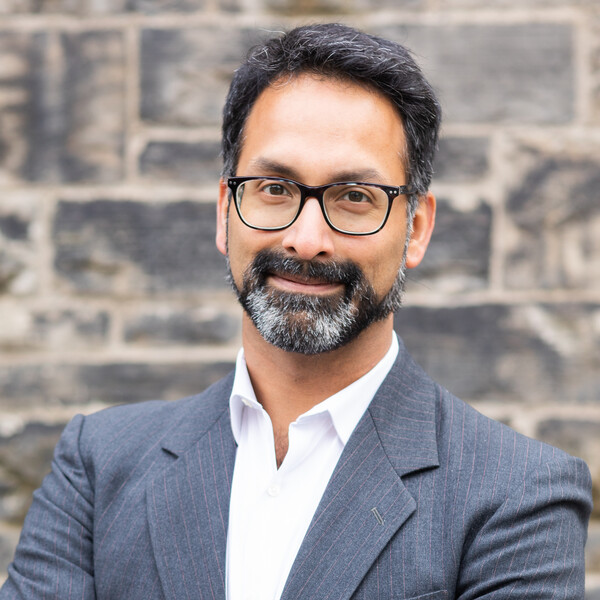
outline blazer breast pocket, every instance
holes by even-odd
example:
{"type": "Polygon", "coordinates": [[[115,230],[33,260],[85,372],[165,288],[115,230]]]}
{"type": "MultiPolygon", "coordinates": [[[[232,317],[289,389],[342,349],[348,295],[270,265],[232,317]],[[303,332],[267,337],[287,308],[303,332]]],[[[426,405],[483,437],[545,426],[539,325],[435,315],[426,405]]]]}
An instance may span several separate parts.
{"type": "Polygon", "coordinates": [[[448,593],[445,589],[440,591],[434,592],[423,595],[418,596],[405,599],[406,600],[450,600],[448,593]]]}

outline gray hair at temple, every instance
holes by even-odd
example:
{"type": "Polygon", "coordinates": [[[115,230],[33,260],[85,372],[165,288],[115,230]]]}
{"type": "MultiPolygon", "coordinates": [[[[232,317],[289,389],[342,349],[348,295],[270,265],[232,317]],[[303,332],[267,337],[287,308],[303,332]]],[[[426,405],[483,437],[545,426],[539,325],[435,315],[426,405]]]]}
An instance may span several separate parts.
{"type": "MultiPolygon", "coordinates": [[[[408,147],[399,149],[399,154],[408,156],[404,165],[409,183],[419,196],[426,193],[430,185],[441,117],[441,109],[433,90],[407,48],[397,43],[365,33],[341,24],[331,23],[298,27],[280,36],[272,38],[250,50],[245,61],[234,74],[223,112],[222,138],[223,176],[235,176],[243,139],[244,125],[254,103],[262,91],[278,78],[309,73],[346,80],[378,90],[393,103],[402,119],[408,147]]],[[[418,199],[414,195],[411,199],[411,208],[415,208],[418,199]]]]}

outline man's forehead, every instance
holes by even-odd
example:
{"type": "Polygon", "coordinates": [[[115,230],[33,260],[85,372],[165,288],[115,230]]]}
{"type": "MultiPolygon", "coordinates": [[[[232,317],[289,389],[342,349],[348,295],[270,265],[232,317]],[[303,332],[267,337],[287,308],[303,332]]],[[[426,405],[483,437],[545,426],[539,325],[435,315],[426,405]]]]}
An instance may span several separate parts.
{"type": "Polygon", "coordinates": [[[354,88],[358,88],[363,91],[370,93],[387,103],[393,106],[399,119],[403,123],[402,113],[391,98],[383,91],[376,86],[373,82],[350,76],[346,74],[342,73],[312,70],[307,70],[309,69],[296,72],[285,72],[274,77],[256,97],[253,102],[250,112],[261,97],[270,90],[284,90],[304,81],[308,81],[327,86],[333,86],[350,92],[354,88]]]}
{"type": "Polygon", "coordinates": [[[248,115],[241,140],[240,154],[245,172],[238,171],[238,174],[274,175],[302,181],[299,165],[309,155],[325,154],[331,158],[336,147],[340,152],[339,164],[334,165],[326,183],[334,181],[351,181],[382,182],[384,178],[378,164],[363,160],[367,153],[362,151],[378,136],[383,142],[379,149],[380,158],[387,156],[394,162],[398,161],[405,169],[407,162],[407,145],[403,122],[391,100],[382,93],[369,86],[360,85],[346,78],[332,77],[311,73],[304,73],[281,79],[261,92],[248,115]],[[353,154],[349,156],[346,149],[354,145],[353,154]]]}

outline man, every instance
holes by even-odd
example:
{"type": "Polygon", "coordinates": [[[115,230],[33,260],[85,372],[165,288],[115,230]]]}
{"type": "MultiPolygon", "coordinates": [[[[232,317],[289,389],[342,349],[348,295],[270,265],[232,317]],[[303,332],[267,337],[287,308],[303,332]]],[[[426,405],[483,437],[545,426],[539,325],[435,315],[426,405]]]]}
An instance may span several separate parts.
{"type": "Polygon", "coordinates": [[[428,189],[440,115],[434,94],[405,48],[340,25],[318,25],[296,29],[253,50],[234,78],[224,113],[223,142],[225,165],[218,203],[217,246],[228,259],[230,280],[243,307],[243,345],[234,372],[199,396],[173,403],[156,402],[117,408],[70,422],[57,448],[52,472],[36,494],[1,598],[108,599],[365,599],[583,598],[583,549],[591,503],[589,472],[582,462],[483,417],[429,379],[412,361],[392,330],[393,311],[399,308],[405,270],[420,264],[434,225],[435,199],[428,189]]]}

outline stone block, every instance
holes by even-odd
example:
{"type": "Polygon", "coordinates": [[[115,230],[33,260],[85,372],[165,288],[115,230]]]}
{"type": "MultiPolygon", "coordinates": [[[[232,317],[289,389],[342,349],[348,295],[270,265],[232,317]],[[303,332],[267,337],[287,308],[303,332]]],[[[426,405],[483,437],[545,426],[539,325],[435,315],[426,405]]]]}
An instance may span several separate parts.
{"type": "Polygon", "coordinates": [[[31,198],[19,195],[14,196],[5,193],[0,204],[0,294],[25,295],[34,292],[38,281],[38,259],[39,249],[37,244],[39,229],[36,215],[39,215],[39,203],[31,198]]]}
{"type": "MultiPolygon", "coordinates": [[[[2,0],[0,7],[0,15],[40,14],[97,15],[127,13],[139,13],[148,15],[170,13],[190,13],[206,10],[207,0],[2,0]]],[[[218,9],[225,11],[236,11],[240,9],[240,0],[218,0],[218,9]]]]}
{"type": "Polygon", "coordinates": [[[438,201],[436,225],[431,242],[423,261],[416,269],[408,271],[407,291],[422,290],[424,285],[428,288],[450,293],[483,288],[488,285],[489,263],[490,256],[491,208],[482,203],[471,209],[459,210],[455,208],[446,200],[441,197],[438,201]]]}
{"type": "Polygon", "coordinates": [[[46,33],[0,32],[0,52],[3,57],[3,65],[0,69],[0,129],[3,133],[0,145],[0,181],[65,182],[112,182],[121,179],[123,167],[125,71],[123,38],[121,33],[109,31],[88,31],[81,33],[46,33]]]}
{"type": "Polygon", "coordinates": [[[449,308],[420,307],[414,306],[402,308],[395,316],[395,327],[416,359],[433,378],[459,397],[472,402],[488,401],[514,403],[520,402],[534,405],[559,404],[597,403],[600,396],[600,356],[597,350],[600,345],[600,304],[564,304],[484,305],[449,308]]]}
{"type": "Polygon", "coordinates": [[[76,14],[82,12],[82,0],[4,0],[0,5],[0,15],[12,15],[37,13],[50,14],[55,13],[76,14]]]}
{"type": "Polygon", "coordinates": [[[196,126],[220,124],[223,104],[233,72],[245,55],[248,48],[258,41],[258,31],[209,26],[181,29],[146,29],[142,31],[141,42],[141,116],[143,120],[153,123],[196,126]]]}
{"type": "Polygon", "coordinates": [[[12,252],[3,248],[0,248],[0,293],[4,293],[11,290],[15,285],[15,281],[18,281],[22,276],[27,274],[27,266],[23,260],[12,252]]]}
{"type": "Polygon", "coordinates": [[[600,148],[591,149],[578,155],[544,153],[535,151],[524,151],[521,161],[528,160],[527,154],[534,155],[532,165],[509,195],[507,201],[508,241],[505,279],[507,287],[514,289],[564,288],[569,289],[600,290],[600,176],[600,148]]]}
{"type": "MultiPolygon", "coordinates": [[[[263,0],[264,7],[272,12],[285,14],[285,16],[299,16],[334,15],[333,21],[339,19],[339,15],[368,11],[373,11],[375,7],[373,0],[263,0]]],[[[376,7],[380,11],[386,8],[400,10],[424,8],[426,0],[377,0],[376,7]]]]}
{"type": "Polygon", "coordinates": [[[29,422],[22,429],[9,436],[0,436],[0,463],[5,470],[18,475],[19,480],[23,483],[37,487],[45,475],[49,470],[54,448],[66,423],[50,425],[38,422],[29,422]]]}
{"type": "Polygon", "coordinates": [[[93,403],[127,403],[155,399],[172,400],[200,392],[226,374],[234,364],[217,362],[208,364],[188,363],[160,364],[132,363],[84,364],[32,364],[8,366],[0,366],[0,406],[7,408],[24,408],[43,405],[83,405],[93,403]]]}
{"type": "Polygon", "coordinates": [[[0,523],[0,584],[1,586],[6,575],[8,564],[12,561],[19,537],[20,532],[20,528],[15,526],[8,526],[0,523]]]}
{"type": "Polygon", "coordinates": [[[585,596],[584,600],[600,600],[600,586],[595,586],[595,585],[591,587],[586,586],[585,595],[585,596]]]}
{"type": "MultiPolygon", "coordinates": [[[[574,419],[547,419],[540,422],[537,427],[536,438],[540,439],[563,449],[571,454],[583,458],[588,464],[592,473],[594,504],[593,516],[600,519],[600,421],[596,422],[588,420],[572,418],[574,419]]],[[[600,530],[598,530],[595,549],[593,553],[594,557],[595,570],[600,571],[600,530]]]]}
{"type": "Polygon", "coordinates": [[[89,202],[59,202],[53,226],[53,236],[55,248],[55,268],[58,277],[76,291],[95,294],[123,295],[193,291],[228,287],[225,278],[225,261],[215,248],[215,205],[190,202],[155,203],[98,200],[89,202]]]}
{"type": "Polygon", "coordinates": [[[225,313],[214,310],[200,308],[186,311],[176,311],[171,309],[141,312],[126,320],[124,327],[124,336],[127,343],[139,345],[158,345],[181,344],[187,345],[206,344],[224,344],[233,341],[239,332],[239,320],[225,313]]]}
{"type": "Polygon", "coordinates": [[[220,142],[181,143],[177,142],[150,142],[146,147],[140,157],[140,171],[143,176],[150,179],[160,181],[179,182],[189,184],[213,184],[215,188],[219,179],[222,165],[220,154],[220,142]]]}
{"type": "Polygon", "coordinates": [[[28,126],[33,119],[31,114],[35,84],[34,63],[41,59],[42,49],[47,44],[47,36],[43,34],[33,34],[22,32],[0,31],[0,54],[2,58],[0,65],[0,183],[10,182],[21,176],[27,162],[28,155],[31,151],[27,133],[28,126]]]}
{"type": "Polygon", "coordinates": [[[432,26],[393,25],[370,29],[375,33],[405,44],[414,51],[418,61],[439,93],[447,122],[542,123],[569,123],[574,117],[575,68],[573,50],[573,33],[571,25],[555,23],[536,23],[493,25],[485,23],[432,26]]]}
{"type": "MultiPolygon", "coordinates": [[[[588,533],[588,537],[586,545],[586,569],[591,572],[600,573],[600,522],[596,521],[591,521],[588,533]]],[[[600,594],[600,589],[597,590],[600,594]]]]}
{"type": "Polygon", "coordinates": [[[264,4],[267,9],[277,13],[282,13],[292,16],[302,15],[327,14],[333,13],[346,12],[349,2],[344,2],[344,0],[264,0],[264,4]]]}
{"type": "MultiPolygon", "coordinates": [[[[541,8],[545,9],[550,8],[571,7],[591,7],[595,6],[595,0],[495,0],[494,7],[503,8],[541,8]]],[[[490,6],[488,0],[441,0],[441,5],[446,9],[466,9],[464,8],[475,9],[480,8],[484,9],[490,6]]]]}
{"type": "Polygon", "coordinates": [[[188,13],[203,10],[206,6],[206,0],[88,0],[89,4],[89,12],[96,14],[125,13],[131,13],[135,12],[152,15],[171,12],[174,13],[188,13]]]}
{"type": "MultiPolygon", "coordinates": [[[[600,125],[600,12],[596,11],[595,16],[592,21],[591,32],[591,36],[593,40],[593,45],[589,60],[589,71],[591,74],[591,92],[590,121],[596,125],[600,125]]],[[[595,0],[588,0],[591,2],[595,2],[595,0]]]]}
{"type": "Polygon", "coordinates": [[[479,179],[487,174],[489,166],[489,139],[484,137],[463,137],[449,136],[440,138],[439,148],[434,167],[434,181],[442,181],[454,183],[468,182],[479,179]]]}
{"type": "Polygon", "coordinates": [[[354,4],[352,1],[342,0],[263,0],[264,6],[269,10],[278,13],[283,13],[287,16],[314,15],[325,15],[335,13],[337,14],[351,12],[354,4]]]}
{"type": "Polygon", "coordinates": [[[51,383],[57,384],[57,379],[52,377],[53,373],[53,367],[44,368],[38,365],[18,365],[0,366],[0,405],[1,409],[16,408],[23,408],[52,403],[54,397],[50,388],[51,383]]]}
{"type": "Polygon", "coordinates": [[[600,421],[596,422],[585,419],[548,419],[540,422],[537,427],[536,437],[553,445],[557,446],[574,455],[578,456],[591,463],[596,463],[600,471],[600,421]]]}
{"type": "Polygon", "coordinates": [[[7,239],[20,241],[27,240],[29,236],[29,222],[18,215],[11,214],[6,216],[0,216],[0,235],[7,239]]]}
{"type": "Polygon", "coordinates": [[[426,8],[427,4],[426,0],[378,0],[375,4],[373,0],[355,0],[355,8],[358,10],[365,10],[371,12],[376,8],[378,10],[390,9],[403,10],[417,10],[426,8]]]}
{"type": "Polygon", "coordinates": [[[8,437],[0,437],[0,519],[11,522],[20,522],[24,517],[31,500],[31,493],[40,485],[43,478],[49,471],[54,449],[65,424],[53,425],[33,422],[26,425],[24,429],[8,437]]]}
{"type": "Polygon", "coordinates": [[[70,309],[29,309],[21,304],[7,303],[0,306],[0,312],[3,316],[3,325],[0,329],[0,349],[5,351],[34,350],[54,350],[92,348],[106,344],[108,337],[110,318],[107,312],[84,308],[70,309]]]}

